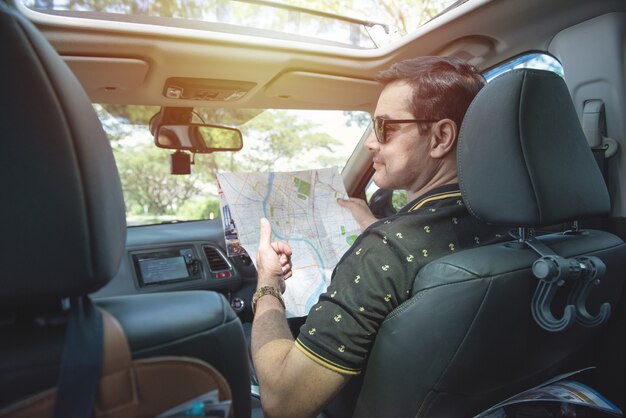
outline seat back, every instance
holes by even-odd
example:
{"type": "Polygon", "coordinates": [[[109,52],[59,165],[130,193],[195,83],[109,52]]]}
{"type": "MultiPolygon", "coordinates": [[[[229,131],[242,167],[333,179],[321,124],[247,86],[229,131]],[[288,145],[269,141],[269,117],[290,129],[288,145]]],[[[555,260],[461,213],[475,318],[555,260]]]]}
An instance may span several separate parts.
{"type": "MultiPolygon", "coordinates": [[[[104,345],[101,374],[98,385],[98,396],[95,403],[93,417],[101,418],[154,417],[176,405],[180,405],[217,389],[220,402],[232,398],[229,386],[221,374],[208,364],[197,359],[178,357],[156,357],[144,360],[132,360],[125,334],[117,320],[105,311],[102,311],[104,322],[104,345]]],[[[0,416],[8,418],[35,417],[53,417],[58,388],[52,388],[22,400],[0,410],[0,416]]]]}
{"type": "MultiPolygon", "coordinates": [[[[0,409],[33,395],[54,389],[58,381],[68,313],[64,301],[90,294],[108,283],[117,272],[125,249],[126,233],[125,210],[120,181],[109,142],[87,96],[76,78],[47,41],[31,23],[4,2],[0,2],[0,106],[0,127],[3,145],[0,162],[3,197],[0,209],[3,221],[1,262],[3,267],[0,285],[0,409]]],[[[153,357],[181,356],[209,363],[225,377],[232,390],[235,416],[245,418],[250,416],[250,379],[247,352],[241,324],[224,297],[213,292],[197,291],[152,295],[134,295],[97,302],[115,316],[127,337],[133,363],[142,358],[142,371],[153,357]]],[[[197,394],[191,390],[189,398],[197,394]]]]}
{"type": "MultiPolygon", "coordinates": [[[[415,279],[411,298],[388,316],[380,329],[370,355],[354,413],[357,417],[382,416],[450,417],[472,416],[509,396],[536,385],[559,373],[596,365],[598,359],[580,355],[601,331],[603,327],[587,327],[577,324],[562,332],[547,332],[536,323],[531,313],[531,301],[538,283],[531,266],[540,256],[525,244],[514,241],[475,248],[441,258],[425,266],[415,279]]],[[[462,125],[458,147],[459,178],[465,204],[472,215],[490,224],[538,227],[599,215],[609,210],[609,200],[605,185],[585,140],[564,82],[558,75],[543,71],[523,70],[508,73],[494,80],[479,93],[469,108],[462,125]]],[[[592,230],[570,234],[557,233],[541,236],[537,240],[562,257],[597,256],[607,265],[606,274],[592,291],[586,306],[594,316],[602,303],[609,302],[615,312],[623,290],[623,272],[626,265],[626,245],[612,234],[592,230]]],[[[558,293],[552,308],[555,317],[563,316],[565,298],[570,288],[567,283],[558,293]]]]}

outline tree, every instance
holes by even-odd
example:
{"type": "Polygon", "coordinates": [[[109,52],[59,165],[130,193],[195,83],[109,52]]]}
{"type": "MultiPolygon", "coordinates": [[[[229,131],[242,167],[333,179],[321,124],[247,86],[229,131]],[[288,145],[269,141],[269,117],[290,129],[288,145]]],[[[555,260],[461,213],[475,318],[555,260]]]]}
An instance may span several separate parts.
{"type": "Polygon", "coordinates": [[[141,143],[130,146],[124,146],[118,145],[113,148],[121,179],[128,213],[162,215],[173,212],[190,198],[197,195],[202,191],[201,182],[197,179],[191,180],[182,176],[169,175],[169,152],[156,148],[152,143],[141,143]]]}
{"type": "Polygon", "coordinates": [[[338,145],[339,141],[327,134],[319,131],[319,125],[299,119],[294,115],[282,110],[268,110],[255,118],[242,127],[247,137],[252,137],[256,139],[249,149],[235,156],[241,170],[246,171],[272,171],[277,163],[289,164],[293,171],[303,167],[301,162],[306,161],[307,153],[312,157],[316,152],[324,151],[326,155],[333,153],[333,146],[338,145]]]}
{"type": "Polygon", "coordinates": [[[360,112],[356,112],[344,111],[344,115],[346,116],[346,125],[350,127],[354,125],[361,128],[365,128],[371,121],[370,115],[366,113],[360,112]]]}
{"type": "Polygon", "coordinates": [[[150,120],[154,115],[160,111],[160,107],[156,106],[128,105],[106,104],[95,104],[94,108],[110,141],[117,141],[130,135],[136,126],[143,126],[147,128],[150,120]]]}
{"type": "Polygon", "coordinates": [[[359,18],[367,21],[373,20],[377,23],[388,24],[391,32],[395,32],[395,38],[403,36],[437,16],[443,10],[457,1],[455,0],[292,0],[288,3],[303,7],[341,15],[359,18]],[[372,16],[377,17],[372,20],[372,16]]]}

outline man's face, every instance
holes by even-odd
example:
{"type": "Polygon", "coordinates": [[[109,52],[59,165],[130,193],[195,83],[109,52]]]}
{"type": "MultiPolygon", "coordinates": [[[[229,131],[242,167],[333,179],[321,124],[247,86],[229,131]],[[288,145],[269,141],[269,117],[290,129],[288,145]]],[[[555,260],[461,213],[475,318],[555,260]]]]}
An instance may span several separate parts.
{"type": "MultiPolygon", "coordinates": [[[[387,142],[383,144],[378,142],[374,133],[370,134],[364,145],[373,155],[374,181],[377,186],[384,189],[401,189],[414,192],[422,188],[431,180],[439,165],[439,161],[431,158],[429,154],[431,146],[430,130],[424,135],[420,135],[416,122],[404,124],[388,124],[385,129],[387,142]]],[[[404,82],[394,82],[385,87],[379,98],[374,116],[389,119],[421,119],[421,115],[413,115],[410,110],[410,101],[412,94],[412,88],[404,82]]]]}

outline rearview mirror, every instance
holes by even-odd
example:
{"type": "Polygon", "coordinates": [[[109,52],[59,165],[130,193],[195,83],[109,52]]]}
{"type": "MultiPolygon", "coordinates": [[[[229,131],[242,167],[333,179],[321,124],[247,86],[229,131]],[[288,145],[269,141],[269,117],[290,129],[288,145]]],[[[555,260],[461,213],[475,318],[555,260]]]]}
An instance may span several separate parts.
{"type": "Polygon", "coordinates": [[[155,145],[160,148],[172,149],[188,151],[194,153],[209,153],[223,151],[238,151],[242,149],[243,145],[242,133],[237,129],[218,125],[196,124],[165,124],[158,126],[155,138],[155,145]]]}

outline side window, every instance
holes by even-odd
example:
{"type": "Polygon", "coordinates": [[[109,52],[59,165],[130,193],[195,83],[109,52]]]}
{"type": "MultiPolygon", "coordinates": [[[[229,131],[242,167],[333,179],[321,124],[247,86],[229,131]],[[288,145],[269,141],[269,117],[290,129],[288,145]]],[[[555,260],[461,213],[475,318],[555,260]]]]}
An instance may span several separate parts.
{"type": "Polygon", "coordinates": [[[506,72],[514,69],[525,68],[537,69],[551,71],[556,73],[563,77],[564,74],[562,64],[553,57],[547,54],[539,53],[533,53],[520,56],[517,57],[485,72],[484,75],[488,82],[494,78],[506,72]]]}
{"type": "MultiPolygon", "coordinates": [[[[392,198],[392,204],[394,211],[398,211],[408,203],[407,194],[406,190],[394,190],[392,198]]],[[[371,179],[365,191],[366,201],[371,203],[371,199],[374,194],[379,189],[371,179]]]]}

